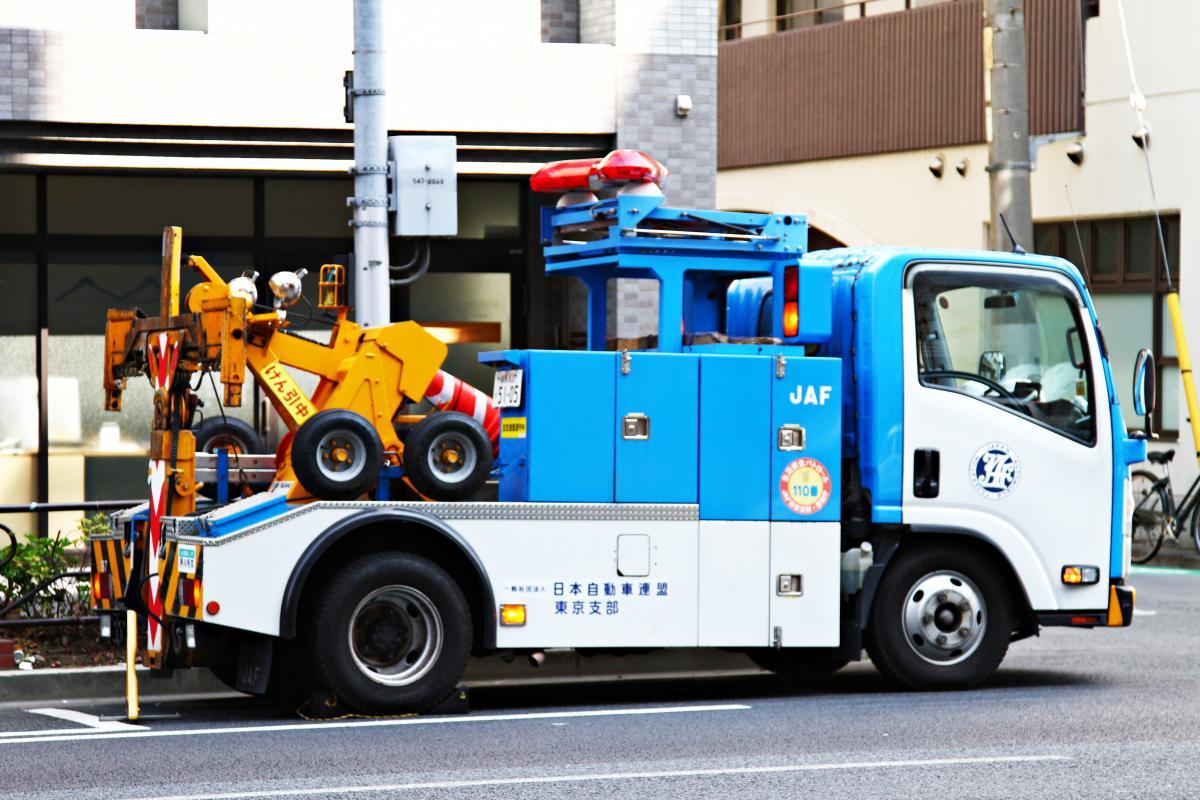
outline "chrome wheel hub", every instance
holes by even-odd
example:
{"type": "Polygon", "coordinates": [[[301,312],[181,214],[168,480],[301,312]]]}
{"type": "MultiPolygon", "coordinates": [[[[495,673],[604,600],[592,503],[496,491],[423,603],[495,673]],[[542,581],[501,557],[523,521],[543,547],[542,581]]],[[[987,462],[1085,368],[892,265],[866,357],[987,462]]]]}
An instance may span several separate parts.
{"type": "Polygon", "coordinates": [[[987,621],[982,592],[965,576],[954,571],[945,570],[927,574],[914,583],[907,595],[901,621],[906,640],[914,652],[925,661],[941,666],[956,664],[968,658],[978,647],[982,641],[987,621]]]}
{"type": "Polygon", "coordinates": [[[377,589],[367,595],[356,607],[352,615],[348,633],[348,641],[353,661],[360,672],[371,680],[389,686],[404,686],[415,682],[430,672],[440,656],[444,639],[442,621],[436,607],[426,595],[412,587],[393,585],[377,589]]]}

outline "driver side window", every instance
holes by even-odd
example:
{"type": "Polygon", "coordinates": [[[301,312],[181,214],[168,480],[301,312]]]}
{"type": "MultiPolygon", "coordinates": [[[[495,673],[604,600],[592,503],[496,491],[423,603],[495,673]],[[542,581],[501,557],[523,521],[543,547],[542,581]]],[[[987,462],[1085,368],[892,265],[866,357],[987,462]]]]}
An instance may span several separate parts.
{"type": "Polygon", "coordinates": [[[1075,299],[1054,281],[1034,276],[1012,275],[998,269],[995,275],[954,273],[931,270],[917,273],[912,282],[916,316],[918,369],[923,386],[959,392],[998,406],[1085,443],[1095,441],[1090,359],[1075,299]]]}

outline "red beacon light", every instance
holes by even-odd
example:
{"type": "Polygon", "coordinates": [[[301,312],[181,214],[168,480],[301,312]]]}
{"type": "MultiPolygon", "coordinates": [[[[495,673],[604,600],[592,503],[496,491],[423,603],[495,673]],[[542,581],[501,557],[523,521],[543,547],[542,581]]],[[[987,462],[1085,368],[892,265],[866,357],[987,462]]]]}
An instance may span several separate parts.
{"type": "Polygon", "coordinates": [[[591,184],[591,177],[597,164],[602,160],[599,158],[589,158],[551,162],[545,165],[532,175],[530,179],[531,189],[536,192],[556,192],[589,191],[593,188],[591,184]]]}
{"type": "Polygon", "coordinates": [[[610,153],[601,160],[595,170],[601,181],[606,185],[637,184],[652,184],[657,187],[661,188],[669,174],[667,168],[652,157],[641,151],[630,149],[619,149],[610,153]]]}
{"type": "Polygon", "coordinates": [[[660,189],[669,174],[666,167],[645,153],[631,149],[619,149],[602,158],[566,160],[546,164],[530,177],[530,188],[536,192],[565,193],[558,203],[559,207],[597,201],[594,192],[607,188],[618,188],[623,192],[661,194],[660,189]]]}

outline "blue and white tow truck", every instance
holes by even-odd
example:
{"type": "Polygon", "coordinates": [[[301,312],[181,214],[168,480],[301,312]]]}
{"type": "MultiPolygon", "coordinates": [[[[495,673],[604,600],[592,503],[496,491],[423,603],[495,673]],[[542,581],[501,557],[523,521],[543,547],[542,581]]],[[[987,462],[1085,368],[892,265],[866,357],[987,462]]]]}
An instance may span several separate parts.
{"type": "MultiPolygon", "coordinates": [[[[710,647],[742,651],[770,670],[795,674],[832,671],[866,653],[887,677],[915,689],[973,686],[991,676],[1011,644],[1048,626],[1122,626],[1131,623],[1134,593],[1129,584],[1129,465],[1144,459],[1145,441],[1127,436],[1095,310],[1078,270],[1063,260],[1021,253],[873,248],[808,253],[804,215],[673,209],[657,188],[666,170],[644,154],[621,150],[602,161],[552,163],[531,179],[534,190],[561,192],[559,207],[545,209],[541,226],[548,274],[581,278],[590,292],[587,351],[511,350],[481,356],[497,368],[495,400],[502,413],[496,502],[320,501],[289,505],[285,485],[197,515],[164,520],[164,554],[196,600],[168,605],[165,667],[210,666],[245,690],[264,692],[273,681],[301,675],[359,710],[427,710],[452,693],[473,653],[539,654],[548,647],[605,650],[710,647]],[[607,350],[607,282],[621,277],[659,281],[658,332],[639,349],[607,350]]],[[[112,537],[128,537],[136,510],[114,514],[112,537]]]]}

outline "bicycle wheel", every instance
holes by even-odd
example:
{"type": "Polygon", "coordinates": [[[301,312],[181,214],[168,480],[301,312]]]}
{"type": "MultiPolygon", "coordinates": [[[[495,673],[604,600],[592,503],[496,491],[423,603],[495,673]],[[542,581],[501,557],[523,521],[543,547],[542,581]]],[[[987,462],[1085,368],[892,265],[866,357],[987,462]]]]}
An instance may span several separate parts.
{"type": "Polygon", "coordinates": [[[1192,541],[1198,552],[1200,552],[1200,502],[1193,509],[1191,515],[1190,528],[1192,536],[1192,541]]]}
{"type": "Polygon", "coordinates": [[[1143,470],[1134,470],[1131,477],[1134,505],[1132,521],[1131,561],[1140,565],[1151,560],[1160,548],[1164,539],[1168,522],[1168,500],[1166,492],[1159,484],[1159,477],[1151,472],[1143,470]]]}

